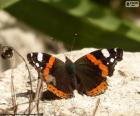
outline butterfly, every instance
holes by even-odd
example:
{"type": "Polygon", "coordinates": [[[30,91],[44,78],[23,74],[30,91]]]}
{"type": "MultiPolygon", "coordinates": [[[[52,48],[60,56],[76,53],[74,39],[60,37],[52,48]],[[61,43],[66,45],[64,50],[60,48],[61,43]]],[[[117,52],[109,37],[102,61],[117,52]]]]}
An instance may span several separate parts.
{"type": "Polygon", "coordinates": [[[47,83],[47,90],[44,96],[47,99],[57,99],[66,98],[64,99],[70,98],[74,96],[73,91],[77,89],[78,93],[82,95],[85,94],[88,96],[95,96],[102,93],[107,89],[108,85],[107,80],[107,76],[112,76],[114,71],[115,65],[120,61],[123,59],[123,49],[119,48],[112,48],[110,49],[102,49],[94,51],[85,55],[74,62],[73,62],[67,57],[65,57],[66,61],[64,62],[57,58],[49,54],[36,52],[30,53],[27,54],[27,58],[29,62],[35,69],[43,74],[44,81],[47,83]],[[55,80],[53,81],[50,80],[55,80]]]}

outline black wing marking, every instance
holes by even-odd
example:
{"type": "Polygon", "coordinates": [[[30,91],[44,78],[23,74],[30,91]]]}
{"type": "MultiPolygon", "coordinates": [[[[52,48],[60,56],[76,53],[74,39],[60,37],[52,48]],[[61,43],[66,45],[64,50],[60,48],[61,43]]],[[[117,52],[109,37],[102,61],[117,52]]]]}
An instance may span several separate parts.
{"type": "Polygon", "coordinates": [[[40,53],[35,52],[27,54],[27,59],[32,66],[38,71],[41,71],[42,72],[46,65],[46,63],[48,63],[51,56],[51,55],[44,53],[40,53]]]}
{"type": "Polygon", "coordinates": [[[104,65],[106,65],[108,68],[109,72],[108,76],[112,76],[114,71],[114,68],[118,61],[121,61],[123,58],[123,49],[119,48],[114,48],[110,49],[103,49],[92,52],[90,54],[94,55],[97,59],[102,61],[104,65]],[[108,52],[109,53],[104,53],[104,51],[108,52]]]}

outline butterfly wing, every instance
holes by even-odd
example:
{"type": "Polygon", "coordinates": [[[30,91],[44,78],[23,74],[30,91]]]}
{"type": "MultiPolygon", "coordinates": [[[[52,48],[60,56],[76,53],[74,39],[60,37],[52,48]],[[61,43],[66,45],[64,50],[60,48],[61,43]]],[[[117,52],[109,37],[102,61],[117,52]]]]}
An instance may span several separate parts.
{"type": "Polygon", "coordinates": [[[71,80],[69,76],[66,71],[65,67],[65,63],[51,55],[43,53],[29,53],[28,55],[27,53],[27,58],[30,64],[38,71],[42,72],[44,77],[45,82],[46,80],[48,91],[50,91],[45,93],[48,93],[48,97],[47,94],[45,94],[46,98],[51,98],[52,95],[55,98],[68,98],[72,96],[73,94],[73,90],[70,84],[71,82],[71,80]]]}
{"type": "Polygon", "coordinates": [[[95,51],[88,54],[79,59],[75,62],[76,68],[76,76],[78,84],[78,92],[82,94],[87,94],[85,95],[93,96],[101,93],[105,90],[106,90],[108,85],[106,81],[106,76],[112,76],[114,71],[114,68],[117,62],[122,60],[123,52],[123,50],[118,48],[114,48],[116,49],[104,49],[95,51]]]}

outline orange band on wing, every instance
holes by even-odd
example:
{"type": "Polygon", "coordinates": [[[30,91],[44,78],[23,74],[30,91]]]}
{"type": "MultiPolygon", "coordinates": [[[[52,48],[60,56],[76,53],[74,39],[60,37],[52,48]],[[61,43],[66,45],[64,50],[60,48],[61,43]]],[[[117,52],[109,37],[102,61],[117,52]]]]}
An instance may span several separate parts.
{"type": "Polygon", "coordinates": [[[50,84],[47,85],[48,90],[55,94],[56,95],[61,98],[70,98],[71,95],[67,93],[65,93],[62,91],[57,89],[57,88],[50,84]]]}
{"type": "Polygon", "coordinates": [[[43,73],[46,81],[48,80],[49,71],[52,67],[55,61],[55,57],[51,56],[48,63],[47,63],[43,73]]]}
{"type": "Polygon", "coordinates": [[[97,60],[95,56],[91,54],[87,54],[86,56],[88,60],[89,60],[96,65],[98,65],[99,69],[101,69],[102,73],[103,78],[104,77],[108,75],[108,67],[103,64],[101,60],[97,60]]]}
{"type": "Polygon", "coordinates": [[[85,93],[89,96],[93,96],[97,95],[101,93],[105,90],[106,90],[108,85],[106,81],[103,81],[103,82],[99,84],[96,88],[94,88],[91,90],[85,93]]]}

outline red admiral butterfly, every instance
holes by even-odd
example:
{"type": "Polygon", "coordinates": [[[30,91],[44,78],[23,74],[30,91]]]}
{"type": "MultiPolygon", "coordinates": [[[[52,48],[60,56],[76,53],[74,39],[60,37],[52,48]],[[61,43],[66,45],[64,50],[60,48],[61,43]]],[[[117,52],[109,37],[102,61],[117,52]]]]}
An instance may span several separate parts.
{"type": "Polygon", "coordinates": [[[105,49],[97,50],[86,55],[77,60],[78,61],[73,62],[67,57],[66,56],[66,61],[65,63],[62,61],[56,58],[55,57],[45,53],[31,53],[27,54],[27,58],[30,64],[38,71],[42,72],[44,77],[44,79],[47,83],[47,86],[48,90],[46,96],[46,98],[54,97],[55,98],[69,98],[73,96],[73,92],[75,89],[81,94],[85,94],[89,96],[94,96],[99,94],[106,90],[108,85],[106,81],[106,77],[108,76],[112,76],[114,71],[114,68],[117,62],[122,60],[123,52],[123,50],[119,48],[116,48],[112,49],[105,49]],[[49,78],[53,78],[56,82],[51,82],[49,78]]]}

